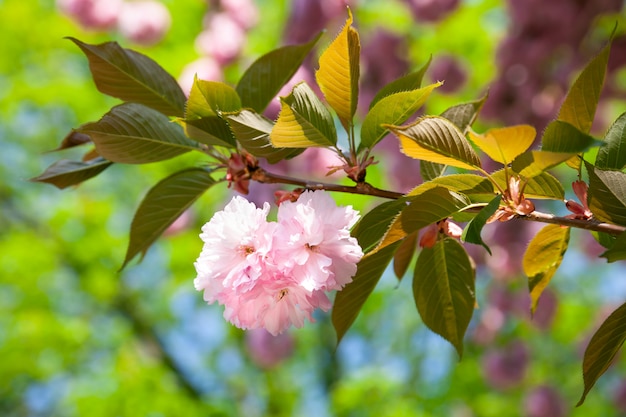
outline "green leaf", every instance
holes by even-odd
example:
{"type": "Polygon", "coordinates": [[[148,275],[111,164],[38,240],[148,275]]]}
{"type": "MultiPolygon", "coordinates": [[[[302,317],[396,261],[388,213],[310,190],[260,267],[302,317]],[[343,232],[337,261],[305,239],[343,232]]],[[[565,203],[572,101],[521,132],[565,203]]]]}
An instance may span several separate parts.
{"type": "Polygon", "coordinates": [[[606,258],[609,263],[622,260],[626,260],[626,233],[621,233],[613,242],[611,248],[604,252],[599,256],[606,258]]]}
{"type": "Polygon", "coordinates": [[[597,56],[592,59],[583,70],[570,89],[559,111],[558,120],[567,122],[575,127],[582,132],[588,133],[591,128],[605,77],[608,60],[610,52],[610,43],[608,43],[597,56]]]}
{"type": "Polygon", "coordinates": [[[84,181],[96,176],[109,167],[113,163],[102,158],[96,159],[84,162],[80,161],[62,160],[56,162],[50,166],[40,175],[30,180],[34,182],[42,182],[52,184],[61,189],[78,184],[84,181]]]}
{"type": "Polygon", "coordinates": [[[502,197],[501,195],[498,195],[493,199],[484,207],[481,210],[466,226],[461,237],[463,241],[483,246],[491,256],[492,254],[490,248],[485,244],[481,236],[481,231],[486,224],[488,219],[496,212],[499,207],[502,197]]]}
{"type": "MultiPolygon", "coordinates": [[[[461,132],[466,133],[474,122],[477,117],[479,112],[487,98],[487,94],[481,98],[477,100],[453,106],[445,110],[440,116],[447,119],[457,126],[461,132]]],[[[420,173],[424,181],[429,181],[444,175],[447,166],[427,161],[420,161],[420,173]]]]}
{"type": "Polygon", "coordinates": [[[574,153],[553,152],[541,151],[533,151],[535,150],[525,152],[516,158],[511,165],[513,171],[528,179],[538,176],[548,170],[557,166],[571,158],[576,154],[574,153]]]}
{"type": "Polygon", "coordinates": [[[402,152],[413,158],[472,170],[480,167],[480,160],[463,134],[455,125],[445,118],[434,116],[426,116],[407,126],[385,126],[400,139],[402,152]]]}
{"type": "Polygon", "coordinates": [[[542,151],[570,153],[575,154],[587,150],[590,146],[602,144],[591,136],[581,131],[573,125],[563,121],[555,120],[550,123],[546,128],[542,137],[542,151]]]}
{"type": "Polygon", "coordinates": [[[168,117],[152,109],[139,104],[131,103],[126,103],[112,108],[100,121],[82,126],[77,130],[90,136],[95,144],[98,152],[104,158],[114,162],[136,164],[154,162],[168,159],[192,150],[198,150],[198,144],[188,139],[179,126],[171,122],[168,117]]]}
{"type": "Polygon", "coordinates": [[[303,82],[295,86],[290,95],[281,99],[281,110],[277,120],[270,134],[270,140],[273,146],[288,148],[307,148],[311,146],[321,146],[326,147],[336,145],[337,135],[331,114],[307,84],[303,82]]]}
{"type": "Polygon", "coordinates": [[[535,138],[536,134],[534,127],[527,125],[518,125],[508,127],[491,129],[483,134],[477,134],[471,131],[469,133],[470,140],[492,159],[497,162],[507,165],[518,156],[530,148],[535,138]]]}
{"type": "Polygon", "coordinates": [[[439,241],[431,248],[424,248],[419,255],[414,272],[413,291],[415,302],[419,313],[426,326],[452,344],[461,358],[463,353],[463,338],[473,314],[475,303],[475,271],[467,254],[461,245],[455,240],[448,237],[439,241]]]}
{"type": "Polygon", "coordinates": [[[523,257],[523,268],[525,273],[529,278],[529,288],[531,299],[531,312],[535,311],[539,298],[563,260],[563,257],[568,247],[570,232],[570,228],[552,224],[546,226],[540,230],[530,242],[523,257]]]}
{"type": "Polygon", "coordinates": [[[357,271],[352,282],[345,286],[342,291],[337,292],[332,311],[332,322],[337,335],[337,344],[341,341],[343,337],[357,317],[363,305],[375,287],[390,262],[398,244],[388,246],[372,256],[364,258],[357,264],[357,271]]]}
{"type": "Polygon", "coordinates": [[[439,164],[427,161],[422,160],[420,163],[420,174],[423,181],[430,181],[435,179],[444,175],[448,165],[439,164]]]}
{"type": "Polygon", "coordinates": [[[422,228],[446,218],[466,207],[471,203],[465,196],[449,190],[441,186],[437,186],[426,190],[417,195],[413,196],[409,199],[410,203],[391,223],[385,235],[377,247],[370,253],[374,253],[393,243],[403,239],[410,234],[419,230],[422,228]]]}
{"type": "Polygon", "coordinates": [[[626,226],[626,174],[620,171],[609,171],[601,170],[587,163],[587,168],[590,180],[588,194],[588,205],[595,218],[601,221],[626,226]]]}
{"type": "Polygon", "coordinates": [[[352,27],[353,17],[349,8],[349,16],[341,32],[319,58],[319,68],[316,72],[316,80],[328,104],[335,110],[343,126],[349,131],[352,124],[352,119],[357,107],[360,69],[359,65],[360,53],[360,42],[358,32],[352,27]]]}
{"type": "MultiPolygon", "coordinates": [[[[557,178],[547,172],[543,172],[538,175],[528,179],[523,191],[526,198],[539,199],[551,199],[563,201],[565,197],[563,186],[557,178]]],[[[491,178],[503,189],[508,188],[506,173],[504,169],[491,173],[491,178]]]]}
{"type": "Polygon", "coordinates": [[[440,116],[447,119],[457,126],[462,133],[467,132],[476,119],[480,111],[488,96],[486,95],[477,100],[453,106],[444,111],[440,116]]]}
{"type": "Polygon", "coordinates": [[[236,142],[227,122],[218,116],[211,116],[191,120],[179,119],[175,120],[176,123],[183,127],[185,135],[189,138],[204,144],[212,146],[219,146],[233,149],[236,147],[236,142]]]}
{"type": "Polygon", "coordinates": [[[432,61],[432,55],[424,66],[417,71],[411,73],[401,77],[389,83],[379,90],[370,103],[369,109],[371,109],[382,99],[390,95],[401,92],[415,90],[420,88],[425,74],[432,61]]]}
{"type": "Polygon", "coordinates": [[[187,104],[184,119],[176,120],[184,129],[186,135],[190,138],[202,143],[213,146],[221,146],[229,148],[236,148],[236,142],[226,120],[223,119],[222,114],[228,112],[235,112],[241,109],[241,101],[237,93],[232,87],[220,82],[199,80],[196,76],[193,84],[187,104]]]}
{"type": "Polygon", "coordinates": [[[122,269],[139,253],[144,253],[165,230],[210,187],[216,183],[207,170],[200,168],[191,168],[176,173],[162,180],[149,190],[135,213],[131,226],[130,239],[122,269]]]}
{"type": "Polygon", "coordinates": [[[622,113],[615,121],[608,130],[604,138],[604,144],[598,151],[598,152],[595,164],[597,168],[604,169],[608,169],[623,170],[626,165],[626,113],[622,113]]]}
{"type": "Polygon", "coordinates": [[[403,278],[409,266],[411,261],[416,253],[418,232],[415,232],[410,234],[404,239],[401,242],[394,255],[393,262],[393,269],[396,276],[400,281],[403,278]]]}
{"type": "Polygon", "coordinates": [[[109,42],[98,45],[92,45],[84,43],[74,38],[67,38],[76,44],[88,58],[89,64],[96,86],[100,92],[120,99],[129,102],[139,103],[170,116],[183,116],[186,98],[177,81],[153,60],[138,52],[120,47],[116,42],[109,42]]]}
{"type": "Polygon", "coordinates": [[[421,194],[427,190],[440,186],[442,186],[451,191],[462,194],[470,198],[471,201],[477,200],[480,201],[490,201],[494,195],[494,188],[492,184],[487,178],[473,174],[452,174],[436,178],[431,181],[421,184],[409,192],[406,196],[415,196],[421,194]]]}
{"type": "Polygon", "coordinates": [[[196,76],[186,105],[185,116],[186,121],[210,117],[217,117],[223,112],[235,112],[241,109],[241,101],[236,91],[228,85],[221,82],[199,80],[196,76]]]}
{"type": "Polygon", "coordinates": [[[586,349],[583,360],[583,369],[584,391],[577,405],[578,406],[582,405],[587,395],[598,379],[608,368],[626,339],[626,303],[618,308],[605,320],[597,331],[592,337],[586,349]]]}
{"type": "Polygon", "coordinates": [[[361,142],[360,146],[366,148],[372,148],[388,133],[387,129],[383,127],[383,124],[390,125],[398,125],[403,123],[417,111],[426,101],[433,90],[444,83],[439,82],[423,88],[395,93],[382,98],[374,107],[370,109],[363,122],[361,130],[361,142]]]}
{"type": "Polygon", "coordinates": [[[277,148],[272,146],[269,139],[274,123],[260,114],[250,110],[245,109],[236,113],[224,115],[227,119],[231,129],[237,140],[248,152],[257,157],[265,158],[269,163],[273,164],[283,160],[292,158],[302,153],[305,149],[289,148],[277,148]]]}
{"type": "Polygon", "coordinates": [[[294,75],[323,33],[321,31],[316,37],[306,44],[290,45],[279,48],[264,55],[257,59],[244,73],[237,85],[236,90],[241,99],[243,107],[253,108],[257,113],[262,113],[273,98],[278,94],[280,90],[294,75]]]}
{"type": "Polygon", "coordinates": [[[402,198],[397,200],[383,203],[377,206],[364,215],[355,226],[351,234],[356,238],[365,254],[375,248],[375,247],[387,231],[391,223],[406,206],[406,199],[402,198]]]}

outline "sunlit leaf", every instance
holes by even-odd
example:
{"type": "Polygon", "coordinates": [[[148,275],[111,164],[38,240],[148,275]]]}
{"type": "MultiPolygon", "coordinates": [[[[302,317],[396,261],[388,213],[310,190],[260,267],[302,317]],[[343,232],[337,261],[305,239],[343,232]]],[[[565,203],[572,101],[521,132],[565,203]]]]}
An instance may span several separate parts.
{"type": "Polygon", "coordinates": [[[546,226],[540,230],[530,242],[523,257],[523,268],[525,273],[529,279],[529,288],[531,299],[531,312],[535,311],[539,298],[563,260],[563,257],[568,247],[570,232],[570,228],[552,224],[546,226]]]}
{"type": "Polygon", "coordinates": [[[420,88],[421,86],[424,75],[430,65],[432,60],[432,55],[424,66],[417,71],[411,73],[401,77],[389,83],[379,90],[370,103],[369,108],[370,110],[383,98],[396,93],[415,90],[420,88]]]}
{"type": "Polygon", "coordinates": [[[389,131],[381,125],[398,125],[403,123],[417,111],[426,101],[434,89],[443,84],[439,82],[425,87],[414,90],[398,92],[387,96],[383,98],[369,111],[364,120],[361,129],[361,142],[360,146],[367,148],[373,148],[389,131]]]}
{"type": "Polygon", "coordinates": [[[497,162],[507,165],[511,162],[519,155],[529,149],[535,139],[536,133],[534,127],[527,125],[517,125],[508,127],[491,129],[483,134],[478,134],[470,131],[469,136],[473,143],[492,159],[497,162]]]}
{"type": "Polygon", "coordinates": [[[244,109],[239,112],[225,115],[229,123],[231,129],[238,141],[248,152],[257,157],[265,158],[269,163],[273,164],[283,160],[291,158],[298,155],[304,151],[304,149],[290,148],[275,148],[270,142],[269,135],[272,130],[274,123],[256,112],[244,109]]]}
{"type": "Polygon", "coordinates": [[[416,253],[418,232],[415,232],[410,234],[404,239],[401,242],[394,255],[393,262],[393,269],[396,276],[400,281],[403,278],[413,258],[416,253]]]}
{"type": "Polygon", "coordinates": [[[391,260],[398,244],[388,246],[372,256],[364,258],[357,264],[357,272],[352,282],[345,286],[342,291],[337,292],[332,311],[332,322],[337,335],[337,343],[339,343],[357,317],[363,305],[375,287],[391,260]]]}
{"type": "Polygon", "coordinates": [[[331,146],[336,144],[337,136],[332,116],[328,110],[307,84],[303,82],[295,86],[290,95],[281,99],[281,110],[277,120],[270,134],[270,140],[273,146],[288,148],[307,148],[313,146],[331,146]]]}
{"type": "Polygon", "coordinates": [[[419,119],[414,123],[404,126],[385,126],[400,139],[402,152],[413,158],[471,170],[480,167],[480,160],[459,129],[447,119],[436,116],[427,116],[419,119]]]}
{"type": "Polygon", "coordinates": [[[468,223],[463,231],[461,239],[466,242],[480,245],[484,247],[490,255],[492,254],[490,248],[486,245],[481,236],[482,229],[486,225],[487,221],[498,209],[503,195],[498,195],[493,199],[470,221],[468,223]]]}
{"type": "Polygon", "coordinates": [[[600,170],[587,163],[587,168],[589,175],[588,205],[595,218],[602,221],[626,226],[626,173],[619,171],[600,170]]]}
{"type": "Polygon", "coordinates": [[[490,201],[494,195],[494,189],[492,184],[487,178],[473,174],[453,174],[439,177],[427,182],[423,183],[416,187],[407,194],[407,196],[416,196],[430,189],[437,187],[442,186],[451,191],[459,193],[469,197],[472,201],[476,200],[481,201],[490,201]]]}
{"type": "Polygon", "coordinates": [[[106,159],[116,162],[133,164],[155,162],[171,158],[189,151],[198,149],[198,143],[188,139],[180,126],[171,122],[168,117],[152,109],[139,104],[131,103],[126,103],[112,108],[100,121],[81,126],[78,130],[90,136],[95,144],[100,155],[106,159]]]}
{"type": "Polygon", "coordinates": [[[185,119],[188,121],[208,117],[217,117],[222,112],[234,112],[241,109],[241,101],[236,91],[228,85],[221,82],[209,81],[201,80],[196,77],[191,89],[185,112],[185,119]]]}
{"type": "Polygon", "coordinates": [[[207,170],[199,168],[191,168],[176,173],[164,179],[158,183],[147,193],[136,212],[131,225],[129,244],[122,269],[138,254],[146,251],[167,228],[209,188],[216,183],[207,170]]]}
{"type": "Polygon", "coordinates": [[[174,121],[183,127],[185,135],[189,138],[204,144],[214,146],[219,146],[229,148],[236,148],[236,142],[227,122],[218,116],[210,116],[191,120],[179,119],[174,121]]]}
{"type": "Polygon", "coordinates": [[[322,35],[320,32],[316,37],[306,44],[292,45],[285,46],[270,52],[257,59],[244,73],[237,85],[236,90],[241,99],[243,107],[251,108],[261,114],[273,98],[278,94],[280,90],[294,75],[306,57],[322,35]]]}
{"type": "Polygon", "coordinates": [[[95,84],[100,92],[130,102],[139,103],[170,116],[183,116],[186,98],[177,81],[153,60],[138,52],[120,47],[116,42],[109,42],[98,45],[92,45],[84,43],[74,38],[69,37],[83,52],[87,56],[95,84]]]}
{"type": "Polygon", "coordinates": [[[583,369],[584,391],[577,405],[578,406],[582,405],[587,395],[598,379],[608,368],[626,339],[626,304],[623,304],[612,313],[608,317],[592,337],[586,349],[583,360],[583,369]]]}
{"type": "Polygon", "coordinates": [[[461,245],[454,239],[446,238],[439,241],[431,248],[423,248],[418,258],[414,271],[413,286],[413,292],[416,305],[419,313],[426,326],[452,344],[461,358],[463,354],[463,338],[473,314],[475,303],[475,270],[467,254],[461,245]]]}
{"type": "MultiPolygon", "coordinates": [[[[564,191],[563,186],[557,178],[546,172],[539,173],[539,175],[529,178],[524,187],[524,194],[526,198],[539,199],[545,199],[564,200],[564,191]]],[[[505,170],[503,169],[491,174],[491,178],[504,190],[508,187],[507,179],[505,170]]]]}
{"type": "Polygon", "coordinates": [[[588,133],[591,129],[600,95],[604,82],[610,50],[610,43],[608,43],[597,56],[592,59],[583,70],[570,89],[559,111],[558,120],[567,122],[583,132],[588,133]]]}
{"type": "Polygon", "coordinates": [[[42,182],[52,184],[61,189],[78,184],[84,181],[96,176],[109,167],[113,163],[102,158],[98,158],[87,162],[64,160],[57,161],[46,169],[41,175],[31,179],[31,181],[38,182],[42,182]]]}
{"type": "MultiPolygon", "coordinates": [[[[477,117],[479,112],[487,98],[487,94],[481,98],[477,100],[452,106],[444,111],[440,116],[447,119],[459,128],[459,130],[465,134],[469,129],[477,117]]],[[[439,164],[428,161],[420,161],[420,173],[424,181],[429,181],[445,174],[447,166],[443,164],[439,164]]]]}
{"type": "Polygon", "coordinates": [[[358,96],[358,86],[360,70],[359,64],[360,54],[360,42],[358,33],[352,26],[353,18],[351,12],[348,8],[349,16],[341,32],[319,58],[319,68],[316,72],[316,80],[327,102],[336,112],[343,126],[347,129],[352,125],[352,118],[357,108],[358,96]]]}
{"type": "Polygon", "coordinates": [[[626,165],[626,113],[622,113],[615,121],[608,130],[604,138],[604,144],[598,151],[595,165],[597,168],[604,169],[609,169],[622,170],[626,165]]]}
{"type": "Polygon", "coordinates": [[[406,199],[399,199],[383,203],[377,206],[365,214],[355,226],[353,230],[352,234],[358,241],[365,254],[373,249],[388,230],[391,223],[406,206],[406,199]]]}
{"type": "Polygon", "coordinates": [[[621,233],[617,238],[612,241],[612,246],[606,251],[599,256],[606,258],[609,263],[622,260],[626,260],[626,233],[621,233]]]}
{"type": "Polygon", "coordinates": [[[536,151],[528,151],[518,156],[511,165],[513,171],[527,178],[532,178],[541,174],[550,169],[555,167],[576,155],[576,153],[550,152],[544,151],[536,151]]]}
{"type": "Polygon", "coordinates": [[[602,144],[588,134],[584,133],[574,126],[564,121],[556,120],[550,123],[546,128],[542,137],[542,151],[571,153],[575,154],[586,150],[591,146],[602,144]]]}
{"type": "Polygon", "coordinates": [[[453,214],[466,207],[470,204],[469,200],[464,196],[440,186],[429,189],[409,199],[410,203],[391,223],[385,235],[377,247],[370,253],[373,253],[391,244],[403,239],[410,234],[419,230],[424,227],[449,217],[453,214]]]}

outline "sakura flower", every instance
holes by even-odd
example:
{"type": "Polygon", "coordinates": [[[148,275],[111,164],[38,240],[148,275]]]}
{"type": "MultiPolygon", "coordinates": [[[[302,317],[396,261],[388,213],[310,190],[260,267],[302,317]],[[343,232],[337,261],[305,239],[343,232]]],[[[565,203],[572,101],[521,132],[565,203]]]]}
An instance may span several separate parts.
{"type": "Polygon", "coordinates": [[[275,238],[275,260],[284,272],[290,272],[306,290],[337,290],[349,283],[356,272],[356,265],[363,255],[362,251],[356,240],[350,236],[350,228],[355,224],[359,217],[358,213],[350,207],[337,207],[334,201],[325,191],[305,191],[296,202],[286,201],[279,206],[278,217],[278,225],[275,238]]]}
{"type": "Polygon", "coordinates": [[[249,289],[254,285],[254,281],[264,274],[266,266],[264,260],[271,247],[272,235],[276,224],[267,222],[266,218],[269,211],[269,203],[260,209],[240,196],[236,196],[222,211],[216,213],[210,221],[203,226],[200,237],[204,242],[204,246],[200,255],[194,265],[198,274],[194,284],[197,290],[204,290],[204,299],[208,302],[220,301],[225,294],[234,289],[249,289]]]}
{"type": "Polygon", "coordinates": [[[533,202],[525,198],[520,185],[521,181],[519,177],[511,177],[509,180],[509,186],[503,195],[503,199],[507,204],[507,206],[502,206],[488,219],[487,224],[497,220],[501,222],[507,221],[517,216],[526,216],[536,210],[533,202]]]}
{"type": "Polygon", "coordinates": [[[197,276],[194,282],[195,288],[204,292],[204,299],[209,303],[217,302],[224,306],[224,318],[241,329],[263,328],[274,335],[280,334],[290,326],[303,327],[305,320],[314,321],[312,314],[318,308],[327,312],[331,305],[325,291],[343,288],[356,272],[356,265],[363,255],[356,239],[352,238],[349,231],[360,215],[350,207],[337,207],[331,197],[322,191],[304,191],[296,201],[286,200],[278,208],[278,222],[268,222],[269,203],[260,209],[240,196],[235,196],[228,205],[203,226],[201,236],[205,244],[195,264],[197,276]]]}
{"type": "Polygon", "coordinates": [[[572,183],[572,187],[581,204],[575,201],[571,200],[566,200],[565,203],[567,209],[573,213],[572,215],[564,216],[568,218],[586,220],[590,220],[593,216],[593,214],[589,208],[587,202],[588,189],[587,184],[583,181],[579,180],[572,183]]]}

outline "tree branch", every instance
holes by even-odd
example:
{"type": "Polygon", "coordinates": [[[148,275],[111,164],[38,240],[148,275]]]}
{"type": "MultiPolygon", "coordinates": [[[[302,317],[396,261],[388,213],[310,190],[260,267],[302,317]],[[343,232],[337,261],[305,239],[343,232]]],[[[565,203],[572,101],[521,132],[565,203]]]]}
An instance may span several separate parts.
{"type": "MultiPolygon", "coordinates": [[[[251,179],[260,183],[273,184],[286,184],[298,186],[308,189],[315,190],[323,190],[372,196],[390,199],[396,199],[401,198],[404,194],[397,192],[385,190],[377,188],[366,182],[358,183],[354,186],[348,186],[336,184],[302,180],[297,178],[275,174],[267,171],[259,167],[255,167],[251,174],[251,179]]],[[[573,227],[586,230],[606,233],[612,235],[618,235],[626,231],[626,227],[612,224],[599,222],[594,220],[575,219],[564,217],[560,217],[550,214],[535,211],[527,215],[514,217],[523,220],[573,227]]]]}

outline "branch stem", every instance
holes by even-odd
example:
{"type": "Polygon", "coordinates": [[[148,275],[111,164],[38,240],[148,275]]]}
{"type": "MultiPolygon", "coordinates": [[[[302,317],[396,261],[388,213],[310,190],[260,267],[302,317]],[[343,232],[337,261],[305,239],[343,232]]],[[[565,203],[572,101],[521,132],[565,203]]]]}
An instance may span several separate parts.
{"type": "MultiPolygon", "coordinates": [[[[364,182],[358,183],[354,186],[350,186],[305,180],[297,178],[275,174],[267,171],[257,166],[251,174],[251,179],[258,182],[268,184],[285,184],[297,186],[312,190],[322,190],[355,194],[366,195],[389,199],[399,199],[405,195],[401,193],[377,188],[368,183],[364,182]]],[[[566,217],[561,217],[550,214],[535,211],[527,215],[515,217],[518,219],[571,227],[592,231],[601,232],[613,235],[617,235],[626,232],[626,227],[592,220],[574,219],[566,217]]]]}

